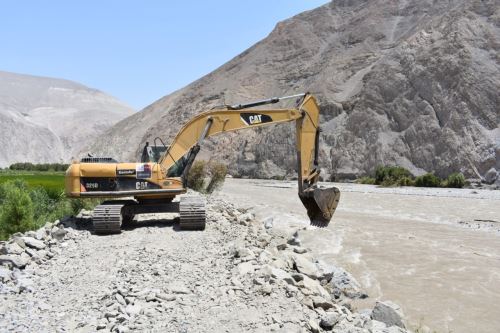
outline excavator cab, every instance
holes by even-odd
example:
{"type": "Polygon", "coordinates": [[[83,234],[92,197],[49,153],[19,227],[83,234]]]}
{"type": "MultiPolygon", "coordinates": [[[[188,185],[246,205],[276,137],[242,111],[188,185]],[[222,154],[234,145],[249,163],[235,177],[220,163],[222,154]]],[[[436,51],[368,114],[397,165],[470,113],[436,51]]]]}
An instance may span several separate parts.
{"type": "MultiPolygon", "coordinates": [[[[169,146],[161,145],[150,145],[149,142],[146,142],[143,149],[141,156],[140,163],[158,163],[162,157],[168,150],[169,146]]],[[[186,165],[186,158],[185,156],[178,160],[175,164],[168,169],[167,173],[167,177],[181,177],[184,169],[186,165]]]]}
{"type": "Polygon", "coordinates": [[[168,146],[162,145],[153,145],[149,145],[149,142],[146,142],[141,155],[141,163],[149,163],[147,162],[157,163],[165,153],[168,149],[168,146]]]}

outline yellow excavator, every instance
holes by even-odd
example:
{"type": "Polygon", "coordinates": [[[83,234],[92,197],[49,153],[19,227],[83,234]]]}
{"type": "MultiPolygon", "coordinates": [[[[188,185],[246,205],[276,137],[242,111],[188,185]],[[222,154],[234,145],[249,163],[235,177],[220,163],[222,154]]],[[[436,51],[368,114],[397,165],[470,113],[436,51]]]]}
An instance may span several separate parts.
{"type": "Polygon", "coordinates": [[[224,105],[196,115],[183,126],[174,139],[170,146],[158,145],[144,147],[141,163],[119,163],[111,158],[89,156],[71,164],[66,172],[65,181],[65,192],[69,198],[110,198],[114,200],[104,201],[94,209],[93,224],[95,232],[99,234],[119,233],[123,223],[130,221],[138,214],[149,213],[179,212],[179,228],[187,230],[203,230],[206,224],[205,203],[201,196],[181,196],[179,201],[172,200],[178,195],[186,193],[187,175],[205,138],[218,134],[242,129],[295,121],[296,125],[296,144],[298,168],[298,195],[306,209],[312,225],[323,227],[328,225],[338,204],[340,193],[336,187],[326,188],[318,187],[319,173],[318,162],[320,129],[319,122],[319,108],[314,97],[308,93],[278,98],[273,98],[245,104],[224,105]],[[295,108],[271,109],[254,109],[259,106],[276,103],[291,98],[297,99],[295,108]]]}

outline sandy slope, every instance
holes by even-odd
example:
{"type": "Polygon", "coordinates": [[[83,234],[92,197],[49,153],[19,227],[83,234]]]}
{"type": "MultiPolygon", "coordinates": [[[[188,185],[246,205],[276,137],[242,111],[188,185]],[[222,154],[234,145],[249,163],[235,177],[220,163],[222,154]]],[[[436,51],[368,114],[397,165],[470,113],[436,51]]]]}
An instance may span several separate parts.
{"type": "Polygon", "coordinates": [[[32,162],[36,163],[57,162],[69,163],[72,158],[77,158],[82,146],[99,137],[100,134],[118,121],[132,114],[133,109],[114,98],[102,92],[71,81],[59,79],[26,75],[0,71],[0,167],[4,167],[16,162],[32,162]]]}

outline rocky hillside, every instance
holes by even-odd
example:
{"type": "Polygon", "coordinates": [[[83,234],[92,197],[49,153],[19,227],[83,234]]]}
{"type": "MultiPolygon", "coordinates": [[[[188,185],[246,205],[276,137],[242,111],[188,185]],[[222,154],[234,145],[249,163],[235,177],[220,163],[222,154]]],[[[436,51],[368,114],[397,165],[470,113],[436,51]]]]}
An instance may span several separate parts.
{"type": "Polygon", "coordinates": [[[150,216],[135,222],[119,235],[97,236],[89,231],[89,215],[84,212],[75,220],[67,219],[62,223],[50,223],[38,230],[13,236],[8,242],[0,243],[0,331],[47,332],[59,331],[82,332],[215,332],[339,332],[406,333],[405,324],[399,307],[390,301],[378,302],[373,308],[359,311],[352,305],[356,298],[366,297],[350,274],[341,268],[317,261],[307,249],[301,246],[298,237],[276,230],[271,220],[258,221],[250,213],[239,210],[225,201],[211,197],[209,201],[207,229],[202,232],[180,232],[165,215],[150,216]]]}
{"type": "Polygon", "coordinates": [[[99,91],[74,82],[58,79],[24,75],[0,71],[0,146],[0,167],[5,167],[16,162],[32,162],[36,163],[51,162],[70,162],[72,157],[76,157],[84,144],[88,144],[89,139],[97,137],[118,121],[132,114],[134,110],[116,99],[99,91]]]}
{"type": "MultiPolygon", "coordinates": [[[[417,174],[432,170],[441,177],[458,170],[475,179],[489,172],[489,179],[495,179],[500,166],[500,93],[500,8],[498,0],[444,0],[432,1],[336,0],[314,10],[306,12],[279,23],[269,36],[216,70],[178,91],[160,99],[140,112],[120,122],[106,133],[105,138],[94,143],[88,150],[114,156],[122,160],[137,158],[141,144],[157,136],[169,140],[184,122],[195,114],[224,101],[228,104],[307,91],[315,92],[321,104],[323,126],[321,160],[326,177],[349,178],[371,172],[378,164],[398,164],[417,174]]],[[[283,126],[235,133],[212,140],[207,149],[213,158],[223,159],[232,165],[231,172],[257,177],[292,174],[295,168],[293,126],[283,126]]]]}

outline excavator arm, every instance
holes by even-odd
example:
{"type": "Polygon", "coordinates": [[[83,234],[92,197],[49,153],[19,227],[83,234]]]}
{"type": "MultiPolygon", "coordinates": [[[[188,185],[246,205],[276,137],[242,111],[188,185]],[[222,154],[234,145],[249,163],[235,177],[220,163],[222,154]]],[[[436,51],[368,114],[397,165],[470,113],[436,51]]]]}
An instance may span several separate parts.
{"type": "Polygon", "coordinates": [[[226,106],[201,113],[190,120],[178,133],[172,143],[159,162],[162,171],[165,177],[172,176],[172,170],[176,170],[177,176],[181,176],[185,183],[189,169],[201,147],[202,142],[205,138],[226,132],[294,121],[296,122],[296,146],[298,166],[298,181],[299,197],[307,210],[311,224],[323,227],[328,225],[338,204],[340,193],[337,188],[320,188],[317,184],[319,177],[318,161],[319,147],[319,108],[314,97],[310,93],[271,99],[242,105],[226,106]],[[283,99],[299,97],[297,108],[285,109],[249,109],[257,106],[276,103],[283,99]]]}

